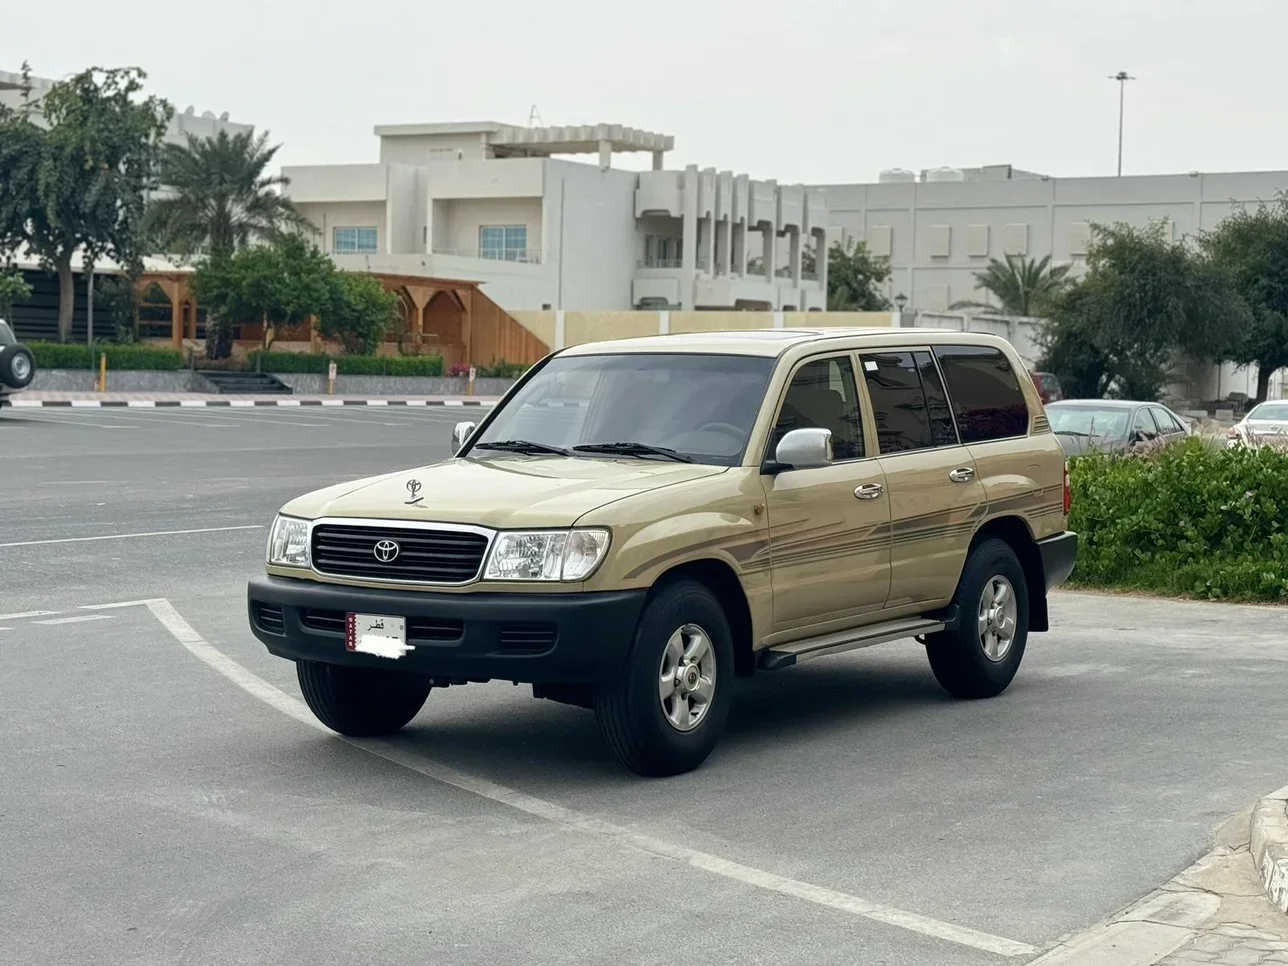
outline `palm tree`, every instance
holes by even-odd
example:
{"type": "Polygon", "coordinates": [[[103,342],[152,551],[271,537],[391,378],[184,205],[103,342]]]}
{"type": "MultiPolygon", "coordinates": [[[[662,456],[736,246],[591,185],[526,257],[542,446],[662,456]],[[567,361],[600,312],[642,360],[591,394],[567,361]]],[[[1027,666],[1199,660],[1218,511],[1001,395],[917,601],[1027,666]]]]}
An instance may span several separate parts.
{"type": "Polygon", "coordinates": [[[268,146],[268,132],[255,136],[249,131],[230,135],[222,130],[212,137],[199,138],[189,133],[186,145],[165,145],[161,160],[161,183],[167,187],[166,196],[154,200],[149,207],[147,225],[161,251],[177,254],[204,253],[215,257],[227,255],[255,240],[272,240],[288,229],[316,230],[279,190],[290,182],[284,176],[265,173],[280,145],[268,146]]]}
{"type": "Polygon", "coordinates": [[[1052,266],[1050,254],[1036,260],[1007,254],[1005,262],[991,258],[988,268],[975,274],[977,287],[993,295],[999,304],[971,301],[957,302],[950,306],[950,310],[975,309],[991,309],[1005,315],[1028,317],[1039,315],[1047,308],[1055,297],[1074,281],[1067,277],[1073,265],[1067,264],[1052,266]]]}

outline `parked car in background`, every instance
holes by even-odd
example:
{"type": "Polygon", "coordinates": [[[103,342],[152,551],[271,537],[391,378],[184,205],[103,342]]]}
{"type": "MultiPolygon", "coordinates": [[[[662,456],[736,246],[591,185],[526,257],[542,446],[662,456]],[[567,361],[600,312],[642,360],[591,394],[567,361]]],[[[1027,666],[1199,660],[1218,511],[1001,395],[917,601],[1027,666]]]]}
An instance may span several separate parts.
{"type": "Polygon", "coordinates": [[[1288,446],[1288,401],[1267,401],[1254,406],[1242,419],[1227,431],[1227,446],[1246,445],[1257,447],[1268,445],[1277,445],[1288,446]]]}
{"type": "Polygon", "coordinates": [[[7,321],[0,319],[0,407],[7,405],[11,394],[27,387],[34,378],[36,368],[34,358],[30,350],[18,341],[7,321]]]}
{"type": "Polygon", "coordinates": [[[1054,374],[1046,372],[1032,372],[1030,375],[1044,405],[1064,399],[1061,383],[1054,374]]]}
{"type": "Polygon", "coordinates": [[[1046,406],[1046,413],[1052,429],[1068,456],[1092,451],[1125,452],[1137,447],[1177,441],[1192,435],[1193,431],[1188,422],[1171,410],[1159,403],[1124,400],[1092,399],[1088,400],[1062,400],[1046,406]]]}

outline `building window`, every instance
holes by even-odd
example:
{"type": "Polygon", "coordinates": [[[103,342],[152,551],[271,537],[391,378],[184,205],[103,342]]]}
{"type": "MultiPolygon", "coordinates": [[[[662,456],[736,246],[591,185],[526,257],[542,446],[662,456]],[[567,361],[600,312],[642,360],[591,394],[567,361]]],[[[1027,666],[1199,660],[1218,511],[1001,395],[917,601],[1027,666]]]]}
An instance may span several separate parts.
{"type": "Polygon", "coordinates": [[[335,227],[333,234],[333,252],[337,254],[372,254],[378,252],[378,238],[377,227],[335,227]]]}
{"type": "Polygon", "coordinates": [[[479,230],[479,240],[480,258],[513,261],[527,261],[527,228],[524,224],[516,226],[481,226],[479,230]]]}
{"type": "Polygon", "coordinates": [[[663,236],[646,235],[644,267],[653,268],[676,268],[682,265],[682,239],[663,236]]]}

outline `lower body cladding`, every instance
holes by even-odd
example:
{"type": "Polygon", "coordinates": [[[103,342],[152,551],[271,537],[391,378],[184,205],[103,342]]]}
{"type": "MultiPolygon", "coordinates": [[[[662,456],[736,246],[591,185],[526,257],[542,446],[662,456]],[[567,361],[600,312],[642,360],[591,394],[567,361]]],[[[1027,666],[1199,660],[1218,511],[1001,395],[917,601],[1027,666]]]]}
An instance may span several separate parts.
{"type": "Polygon", "coordinates": [[[396,670],[426,677],[434,687],[500,679],[533,684],[539,694],[542,685],[595,684],[620,674],[646,591],[594,593],[440,593],[356,588],[272,576],[253,579],[248,586],[248,609],[252,631],[271,653],[291,660],[396,670]],[[406,652],[396,660],[346,648],[348,614],[386,615],[405,619],[406,652]]]}

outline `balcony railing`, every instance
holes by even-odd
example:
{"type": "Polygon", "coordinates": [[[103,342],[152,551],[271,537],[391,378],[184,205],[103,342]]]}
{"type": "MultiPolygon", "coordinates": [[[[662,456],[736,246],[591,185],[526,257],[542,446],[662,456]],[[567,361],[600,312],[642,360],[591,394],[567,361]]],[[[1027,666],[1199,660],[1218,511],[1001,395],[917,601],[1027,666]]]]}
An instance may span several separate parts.
{"type": "Polygon", "coordinates": [[[683,267],[683,263],[682,259],[668,259],[649,257],[638,259],[637,267],[643,269],[677,269],[683,267]]]}
{"type": "Polygon", "coordinates": [[[435,248],[432,254],[466,258],[532,264],[542,264],[541,249],[443,249],[435,248]]]}

